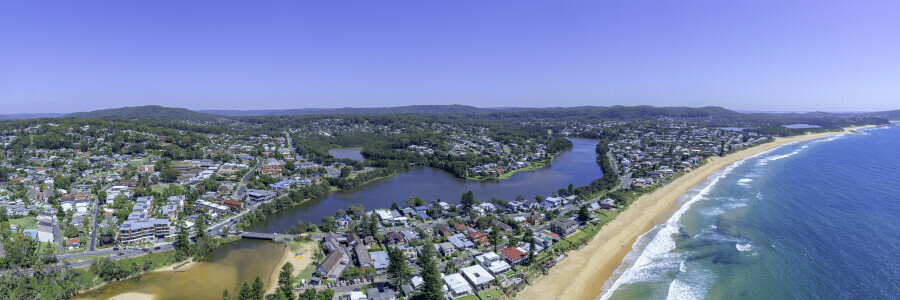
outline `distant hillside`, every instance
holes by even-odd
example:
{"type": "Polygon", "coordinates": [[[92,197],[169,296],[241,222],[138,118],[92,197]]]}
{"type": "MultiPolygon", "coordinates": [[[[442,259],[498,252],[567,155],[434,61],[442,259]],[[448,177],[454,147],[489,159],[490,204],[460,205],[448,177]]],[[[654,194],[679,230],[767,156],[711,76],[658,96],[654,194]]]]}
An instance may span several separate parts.
{"type": "Polygon", "coordinates": [[[79,112],[66,115],[64,117],[83,118],[117,118],[140,119],[165,120],[209,120],[217,118],[218,116],[211,114],[197,112],[183,108],[164,107],[155,105],[128,107],[98,110],[87,112],[79,112]]]}
{"type": "Polygon", "coordinates": [[[52,118],[61,117],[67,114],[64,113],[24,113],[20,114],[0,114],[0,120],[11,120],[24,119],[45,118],[52,118]]]}
{"type": "Polygon", "coordinates": [[[882,118],[894,121],[900,120],[900,110],[893,110],[889,111],[876,112],[868,113],[863,113],[863,115],[874,117],[882,118]]]}
{"type": "Polygon", "coordinates": [[[387,107],[359,108],[353,108],[349,107],[339,108],[310,108],[294,109],[272,110],[199,110],[198,112],[230,116],[263,116],[286,115],[291,116],[321,114],[437,114],[472,113],[476,114],[487,113],[502,110],[510,110],[516,108],[479,108],[471,106],[459,105],[413,105],[409,106],[387,107]]]}

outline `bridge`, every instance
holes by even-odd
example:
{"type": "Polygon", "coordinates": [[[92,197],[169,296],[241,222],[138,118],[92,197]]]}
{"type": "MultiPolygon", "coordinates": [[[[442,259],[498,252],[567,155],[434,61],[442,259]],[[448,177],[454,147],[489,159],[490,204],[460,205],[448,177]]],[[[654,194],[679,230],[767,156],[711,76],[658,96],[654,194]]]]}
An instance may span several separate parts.
{"type": "MultiPolygon", "coordinates": [[[[288,239],[292,239],[296,237],[300,237],[300,235],[290,234],[270,233],[248,232],[241,232],[241,238],[246,239],[260,239],[265,240],[288,239]]],[[[305,235],[306,238],[314,239],[321,238],[321,235],[305,235]]]]}

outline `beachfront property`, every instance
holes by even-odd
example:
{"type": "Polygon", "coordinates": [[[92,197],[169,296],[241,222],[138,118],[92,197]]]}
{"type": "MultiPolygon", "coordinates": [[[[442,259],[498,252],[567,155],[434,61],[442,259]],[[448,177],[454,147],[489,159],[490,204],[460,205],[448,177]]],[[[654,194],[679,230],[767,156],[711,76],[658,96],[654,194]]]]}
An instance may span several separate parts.
{"type": "Polygon", "coordinates": [[[490,272],[480,265],[473,265],[461,269],[460,272],[463,276],[477,291],[484,290],[488,288],[492,285],[496,278],[490,274],[490,272]]]}
{"type": "Polygon", "coordinates": [[[501,259],[498,255],[493,252],[489,252],[482,254],[475,257],[476,261],[478,261],[480,265],[487,269],[492,275],[497,275],[502,274],[506,272],[511,268],[509,264],[501,259]]]}
{"type": "Polygon", "coordinates": [[[578,227],[578,223],[573,220],[562,218],[564,219],[559,219],[551,222],[550,227],[551,231],[561,236],[567,236],[575,232],[578,227]]]}
{"type": "Polygon", "coordinates": [[[450,298],[458,298],[475,293],[473,289],[463,276],[458,273],[452,273],[454,274],[442,275],[442,280],[444,283],[444,290],[450,298]]]}
{"type": "MultiPolygon", "coordinates": [[[[514,247],[511,247],[500,250],[500,256],[507,261],[510,265],[518,265],[525,261],[528,255],[526,252],[514,247]]],[[[537,243],[536,246],[537,248],[537,243]]]]}

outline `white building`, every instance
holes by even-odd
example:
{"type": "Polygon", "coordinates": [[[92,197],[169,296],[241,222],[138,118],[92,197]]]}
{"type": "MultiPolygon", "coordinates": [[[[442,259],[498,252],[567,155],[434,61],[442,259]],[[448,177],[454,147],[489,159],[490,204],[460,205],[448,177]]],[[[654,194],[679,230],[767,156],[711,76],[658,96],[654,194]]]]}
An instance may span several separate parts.
{"type": "Polygon", "coordinates": [[[495,278],[485,268],[480,265],[475,265],[460,269],[464,278],[477,290],[483,290],[487,288],[491,285],[495,278]]]}
{"type": "Polygon", "coordinates": [[[511,268],[509,264],[501,259],[500,256],[493,252],[489,252],[475,257],[479,264],[485,268],[493,275],[498,275],[507,272],[511,268]]]}
{"type": "Polygon", "coordinates": [[[472,288],[463,277],[458,273],[451,274],[442,276],[442,279],[445,285],[444,287],[446,291],[445,295],[448,295],[452,298],[456,298],[468,295],[475,293],[472,288]]]}

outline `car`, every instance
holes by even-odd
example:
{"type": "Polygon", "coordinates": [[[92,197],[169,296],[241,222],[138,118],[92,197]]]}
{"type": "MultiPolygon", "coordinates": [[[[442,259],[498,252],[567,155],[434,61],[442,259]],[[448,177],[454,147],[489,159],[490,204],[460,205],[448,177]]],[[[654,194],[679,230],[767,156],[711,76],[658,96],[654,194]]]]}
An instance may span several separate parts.
{"type": "Polygon", "coordinates": [[[121,250],[117,247],[114,247],[113,250],[116,251],[121,250]]]}
{"type": "Polygon", "coordinates": [[[149,251],[148,250],[148,248],[142,248],[141,250],[145,252],[149,251]]]}
{"type": "Polygon", "coordinates": [[[124,253],[120,252],[117,254],[120,256],[124,255],[124,253]]]}
{"type": "Polygon", "coordinates": [[[154,250],[158,250],[162,248],[160,246],[156,246],[155,248],[154,246],[154,250]]]}

